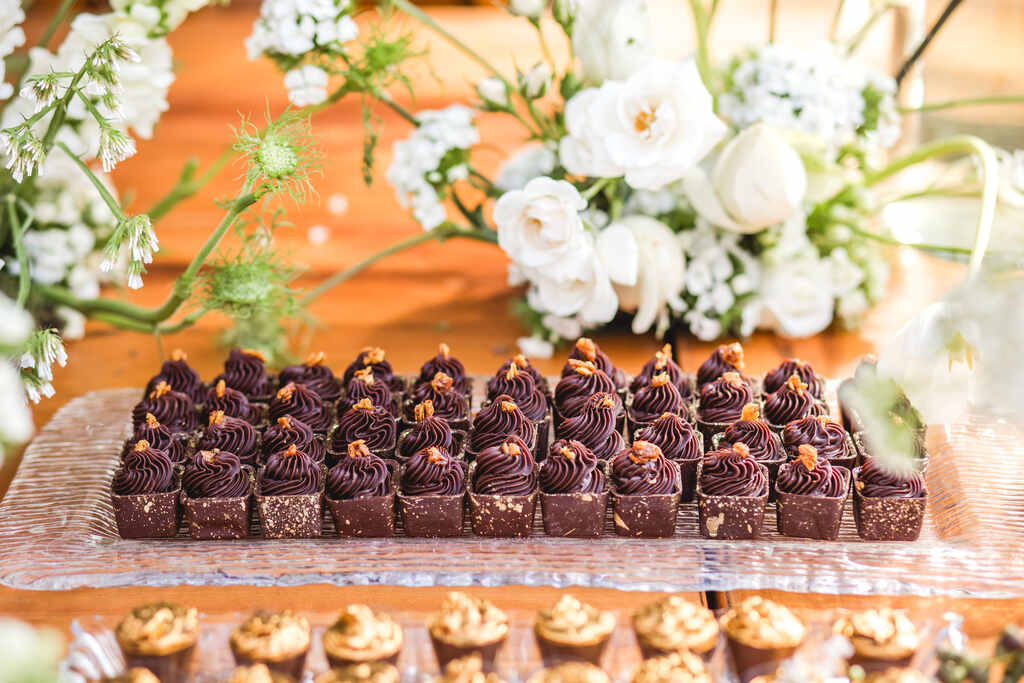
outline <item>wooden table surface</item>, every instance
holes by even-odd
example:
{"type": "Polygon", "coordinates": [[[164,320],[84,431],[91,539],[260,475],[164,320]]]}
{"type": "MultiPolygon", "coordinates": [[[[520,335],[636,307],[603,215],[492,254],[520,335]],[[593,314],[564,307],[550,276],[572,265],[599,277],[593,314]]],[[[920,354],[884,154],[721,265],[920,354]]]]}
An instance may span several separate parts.
{"type": "MultiPolygon", "coordinates": [[[[319,300],[313,309],[320,322],[309,344],[295,351],[324,349],[336,367],[368,343],[384,346],[398,371],[413,371],[441,341],[447,341],[472,373],[492,372],[511,352],[522,330],[509,308],[514,296],[505,285],[505,259],[496,248],[477,244],[430,245],[382,263],[319,300]]],[[[115,175],[120,188],[134,190],[134,206],[146,207],[170,186],[186,151],[208,161],[220,152],[235,110],[259,112],[267,96],[273,109],[284,103],[280,77],[265,64],[246,62],[241,42],[256,11],[251,2],[204,10],[171,38],[181,73],[171,92],[171,107],[153,140],[142,142],[139,156],[123,164],[115,175]],[[212,48],[208,36],[219,36],[212,48]]],[[[336,108],[316,122],[331,155],[319,190],[324,197],[339,191],[350,199],[351,211],[338,219],[316,205],[296,214],[297,230],[285,239],[298,261],[311,267],[299,285],[308,286],[385,244],[419,229],[396,205],[383,179],[369,191],[358,181],[359,113],[353,104],[336,108]],[[316,248],[305,241],[305,228],[318,222],[330,227],[328,244],[316,248]]],[[[324,610],[356,600],[411,609],[432,609],[446,589],[313,586],[286,588],[133,588],[38,592],[0,588],[0,612],[65,629],[72,618],[95,613],[120,614],[141,602],[158,597],[195,604],[208,613],[231,612],[256,606],[324,610]]],[[[760,333],[746,343],[751,372],[762,372],[787,356],[804,357],[826,376],[846,376],[862,354],[874,352],[915,312],[953,286],[962,275],[961,267],[906,251],[895,253],[891,299],[871,314],[858,332],[834,330],[807,340],[788,340],[760,333]]],[[[35,407],[36,422],[43,425],[64,402],[94,389],[143,384],[160,363],[160,351],[152,338],[90,324],[86,339],[69,344],[69,364],[56,375],[57,396],[35,407]]],[[[232,191],[237,173],[228,172],[157,227],[164,249],[141,290],[129,298],[150,305],[163,300],[184,262],[218,215],[211,201],[232,191]]],[[[1024,602],[904,598],[895,599],[773,593],[774,597],[799,608],[887,604],[966,612],[971,634],[989,640],[1005,622],[1024,618],[1024,602]]],[[[504,64],[527,61],[520,50],[530,33],[508,27],[502,14],[479,8],[432,9],[458,33],[504,64]]],[[[163,341],[166,349],[181,347],[204,377],[216,373],[224,354],[215,341],[224,321],[210,316],[194,328],[163,341]]],[[[657,340],[619,332],[597,335],[598,341],[620,366],[633,373],[659,346],[657,340]]],[[[552,602],[558,590],[519,587],[475,589],[501,605],[531,608],[552,602]]],[[[599,606],[634,606],[651,596],[590,589],[574,591],[599,606]]],[[[467,82],[447,75],[444,83],[423,95],[419,107],[437,106],[468,91],[467,82]]],[[[713,346],[683,338],[680,357],[685,368],[693,370],[713,346]]],[[[402,131],[394,119],[384,114],[387,127],[382,150],[402,131]]],[[[5,491],[18,459],[14,457],[0,475],[0,492],[5,491]]],[[[555,373],[562,363],[560,358],[537,362],[544,372],[555,373]]],[[[433,64],[447,64],[455,55],[440,49],[433,64]]],[[[486,134],[501,134],[507,124],[497,121],[486,134]]],[[[742,592],[714,597],[728,603],[742,592]]],[[[30,34],[38,29],[39,17],[30,19],[30,34]]],[[[514,138],[501,148],[514,149],[514,138]]]]}

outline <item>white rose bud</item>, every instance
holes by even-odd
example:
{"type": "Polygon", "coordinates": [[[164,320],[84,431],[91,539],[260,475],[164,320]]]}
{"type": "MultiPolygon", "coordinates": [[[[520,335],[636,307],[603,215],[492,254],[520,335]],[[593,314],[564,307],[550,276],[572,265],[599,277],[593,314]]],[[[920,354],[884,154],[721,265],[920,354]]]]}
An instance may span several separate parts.
{"type": "Polygon", "coordinates": [[[587,255],[585,232],[579,212],[586,208],[586,203],[574,186],[566,181],[540,177],[529,181],[523,189],[506,192],[496,201],[494,212],[499,246],[518,264],[526,268],[543,268],[548,275],[559,275],[574,270],[576,262],[587,255]]]}
{"type": "Polygon", "coordinates": [[[543,12],[546,6],[546,0],[510,0],[509,5],[509,11],[513,14],[535,20],[539,18],[543,12]]]}
{"type": "Polygon", "coordinates": [[[525,73],[520,75],[519,82],[520,91],[525,98],[532,100],[537,99],[544,96],[548,89],[551,81],[551,71],[547,63],[541,62],[538,63],[525,73]]]}
{"type": "Polygon", "coordinates": [[[624,80],[645,65],[652,58],[652,42],[647,3],[643,0],[588,0],[579,4],[573,21],[572,46],[581,63],[584,79],[593,84],[600,84],[607,80],[624,80]]]}
{"type": "Polygon", "coordinates": [[[508,90],[504,82],[499,77],[489,77],[480,80],[476,85],[476,89],[484,104],[486,109],[497,110],[506,110],[509,106],[509,95],[508,90]]]}
{"type": "Polygon", "coordinates": [[[571,36],[575,17],[577,0],[554,0],[552,6],[553,15],[555,19],[567,34],[571,36]]]}

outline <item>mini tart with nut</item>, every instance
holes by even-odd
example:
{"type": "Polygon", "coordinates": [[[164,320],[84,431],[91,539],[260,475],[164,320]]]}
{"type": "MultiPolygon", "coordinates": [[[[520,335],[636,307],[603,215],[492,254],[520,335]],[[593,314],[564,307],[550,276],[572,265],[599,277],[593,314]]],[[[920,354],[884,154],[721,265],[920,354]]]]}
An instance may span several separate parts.
{"type": "Polygon", "coordinates": [[[443,668],[450,661],[475,652],[481,655],[484,671],[492,671],[497,651],[507,638],[509,631],[509,620],[506,613],[487,601],[462,592],[451,592],[446,596],[439,611],[430,618],[427,625],[439,664],[443,668]]]}
{"type": "Polygon", "coordinates": [[[719,626],[713,613],[706,608],[677,596],[670,596],[652,603],[637,611],[632,618],[633,627],[644,658],[686,650],[701,656],[710,656],[719,638],[719,626]]]}
{"type": "Polygon", "coordinates": [[[334,623],[324,632],[323,643],[326,656],[333,667],[350,664],[379,661],[386,661],[395,664],[404,642],[404,633],[402,627],[387,614],[375,613],[368,605],[354,604],[346,607],[338,616],[334,623]]]}
{"type": "Polygon", "coordinates": [[[294,683],[293,679],[286,675],[271,670],[264,664],[259,663],[249,666],[239,666],[234,669],[227,683],[294,683]]]}
{"type": "Polygon", "coordinates": [[[536,673],[528,679],[528,683],[610,683],[610,679],[606,673],[593,664],[585,662],[567,662],[553,667],[544,669],[536,673]]]}
{"type": "Polygon", "coordinates": [[[663,683],[667,682],[678,683],[712,683],[712,678],[703,660],[696,655],[684,650],[644,660],[634,673],[630,683],[663,683]]]}
{"type": "Polygon", "coordinates": [[[314,679],[315,683],[399,683],[401,677],[399,671],[393,664],[386,662],[363,662],[365,663],[351,664],[334,668],[320,674],[314,679]]]}
{"type": "Polygon", "coordinates": [[[566,594],[561,597],[553,607],[539,610],[534,625],[534,631],[544,662],[548,666],[564,661],[579,660],[599,666],[601,658],[616,624],[613,612],[601,610],[580,601],[571,595],[566,594]]]}
{"type": "Polygon", "coordinates": [[[433,683],[506,683],[498,674],[484,672],[482,659],[479,654],[472,654],[452,660],[442,667],[444,671],[442,675],[434,679],[433,683]]]}
{"type": "Polygon", "coordinates": [[[849,639],[854,649],[854,663],[873,663],[882,664],[880,668],[897,663],[908,663],[920,645],[921,638],[918,629],[904,612],[887,608],[865,610],[840,616],[833,626],[833,632],[849,639]]]}
{"type": "Polygon", "coordinates": [[[116,626],[115,637],[124,655],[127,668],[146,668],[163,683],[177,683],[187,677],[199,632],[197,609],[164,602],[158,602],[141,606],[133,610],[116,626]]]}
{"type": "Polygon", "coordinates": [[[297,679],[301,677],[311,640],[311,632],[309,621],[287,610],[279,612],[259,611],[251,616],[232,631],[229,638],[230,647],[237,663],[242,664],[264,663],[273,671],[285,674],[297,679]]]}
{"type": "Polygon", "coordinates": [[[784,660],[790,657],[805,638],[807,631],[806,624],[786,607],[758,596],[751,596],[722,616],[720,624],[730,643],[730,651],[735,668],[741,679],[750,672],[760,673],[773,670],[784,660]]]}

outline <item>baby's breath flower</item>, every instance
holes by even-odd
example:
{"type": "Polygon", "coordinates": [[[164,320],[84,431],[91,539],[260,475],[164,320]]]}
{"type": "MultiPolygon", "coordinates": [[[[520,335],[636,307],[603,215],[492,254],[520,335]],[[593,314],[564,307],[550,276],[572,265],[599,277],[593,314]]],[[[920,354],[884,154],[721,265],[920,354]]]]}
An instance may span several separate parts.
{"type": "Polygon", "coordinates": [[[7,167],[15,181],[21,183],[26,176],[32,176],[43,161],[44,151],[42,142],[27,125],[20,125],[0,132],[0,144],[3,152],[7,157],[7,167]]]}
{"type": "Polygon", "coordinates": [[[29,77],[21,90],[20,96],[36,101],[36,112],[55,100],[59,96],[60,82],[63,75],[52,71],[46,74],[29,77]]]}
{"type": "Polygon", "coordinates": [[[52,384],[54,363],[64,368],[67,362],[67,356],[61,337],[54,328],[36,331],[27,341],[26,348],[19,360],[19,365],[28,396],[33,402],[37,402],[43,397],[53,396],[54,390],[52,384]]]}
{"type": "Polygon", "coordinates": [[[121,221],[109,239],[103,251],[104,259],[99,267],[107,273],[119,262],[122,251],[128,254],[127,277],[127,286],[135,290],[143,286],[141,275],[146,272],[145,265],[152,262],[154,252],[158,251],[159,245],[149,217],[143,213],[121,221]]]}
{"type": "Polygon", "coordinates": [[[13,88],[9,83],[4,83],[5,73],[5,62],[4,58],[25,42],[25,33],[19,24],[24,21],[25,15],[18,0],[0,0],[0,101],[9,97],[13,94],[13,88]]]}
{"type": "Polygon", "coordinates": [[[114,127],[107,125],[102,128],[100,136],[99,149],[99,155],[104,171],[109,173],[117,163],[136,154],[136,147],[133,139],[114,127]]]}

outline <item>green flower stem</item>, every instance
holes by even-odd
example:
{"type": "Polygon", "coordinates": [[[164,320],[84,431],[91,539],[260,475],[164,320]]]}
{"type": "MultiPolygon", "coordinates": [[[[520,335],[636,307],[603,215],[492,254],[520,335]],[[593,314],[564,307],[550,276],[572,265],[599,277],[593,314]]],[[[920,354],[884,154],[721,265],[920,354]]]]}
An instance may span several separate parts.
{"type": "Polygon", "coordinates": [[[831,22],[829,33],[829,41],[834,43],[837,39],[841,16],[847,0],[839,0],[837,4],[836,9],[831,22]]]}
{"type": "Polygon", "coordinates": [[[24,230],[28,228],[28,224],[23,228],[17,214],[15,205],[16,199],[12,194],[7,196],[7,213],[10,224],[13,247],[19,264],[18,289],[16,302],[19,307],[23,307],[27,300],[31,286],[29,261],[27,253],[24,248],[23,239],[24,230]]]}
{"type": "Polygon", "coordinates": [[[168,213],[179,203],[193,196],[217,175],[235,157],[235,153],[230,145],[210,165],[197,179],[193,177],[198,168],[198,160],[190,159],[185,165],[176,183],[166,195],[158,201],[146,212],[154,224],[168,213]]]}
{"type": "Polygon", "coordinates": [[[924,251],[930,251],[968,255],[972,253],[971,249],[961,247],[937,245],[925,243],[908,243],[888,236],[863,229],[853,221],[847,221],[835,220],[834,222],[848,228],[853,232],[858,235],[877,242],[894,246],[904,246],[924,251]]]}
{"type": "Polygon", "coordinates": [[[1013,103],[1024,103],[1024,95],[1002,95],[960,99],[928,103],[912,107],[901,107],[897,110],[901,113],[909,113],[935,111],[963,107],[985,105],[993,105],[1013,103]]]}
{"type": "Polygon", "coordinates": [[[769,21],[769,38],[768,42],[771,44],[775,43],[777,32],[778,4],[778,0],[770,0],[769,21]]]}
{"type": "Polygon", "coordinates": [[[557,73],[556,63],[549,45],[546,39],[541,21],[538,19],[536,20],[531,20],[530,24],[533,24],[537,32],[539,44],[541,48],[542,54],[552,69],[552,73],[557,73]]]}
{"type": "Polygon", "coordinates": [[[496,231],[470,230],[450,222],[446,222],[433,229],[411,236],[367,257],[361,261],[343,270],[336,272],[304,295],[299,303],[304,306],[310,304],[326,292],[386,257],[402,251],[434,240],[442,242],[451,238],[465,238],[494,244],[498,241],[496,231]]]}
{"type": "Polygon", "coordinates": [[[156,333],[160,335],[167,335],[177,333],[192,326],[211,309],[203,307],[187,315],[176,323],[162,325],[156,328],[156,333]]]}
{"type": "Polygon", "coordinates": [[[62,142],[57,142],[56,146],[65,152],[65,153],[82,171],[90,181],[112,213],[119,221],[123,221],[127,219],[116,199],[113,196],[106,187],[84,162],[68,148],[66,144],[62,142]]]}
{"type": "Polygon", "coordinates": [[[74,4],[75,0],[62,0],[60,5],[52,17],[43,33],[40,37],[36,45],[45,48],[67,16],[71,8],[74,4]]]}
{"type": "Polygon", "coordinates": [[[610,184],[617,180],[614,178],[601,178],[580,193],[582,198],[588,201],[590,200],[610,184]]]}
{"type": "Polygon", "coordinates": [[[708,48],[708,40],[711,21],[714,11],[717,7],[717,3],[713,3],[709,12],[702,4],[702,0],[689,0],[691,11],[694,21],[697,44],[695,59],[701,78],[704,82],[706,87],[710,87],[710,81],[712,73],[708,48]]]}
{"type": "Polygon", "coordinates": [[[142,322],[133,318],[107,312],[97,312],[89,314],[92,319],[109,324],[115,327],[148,334],[152,334],[155,330],[155,326],[151,323],[142,322]]]}

